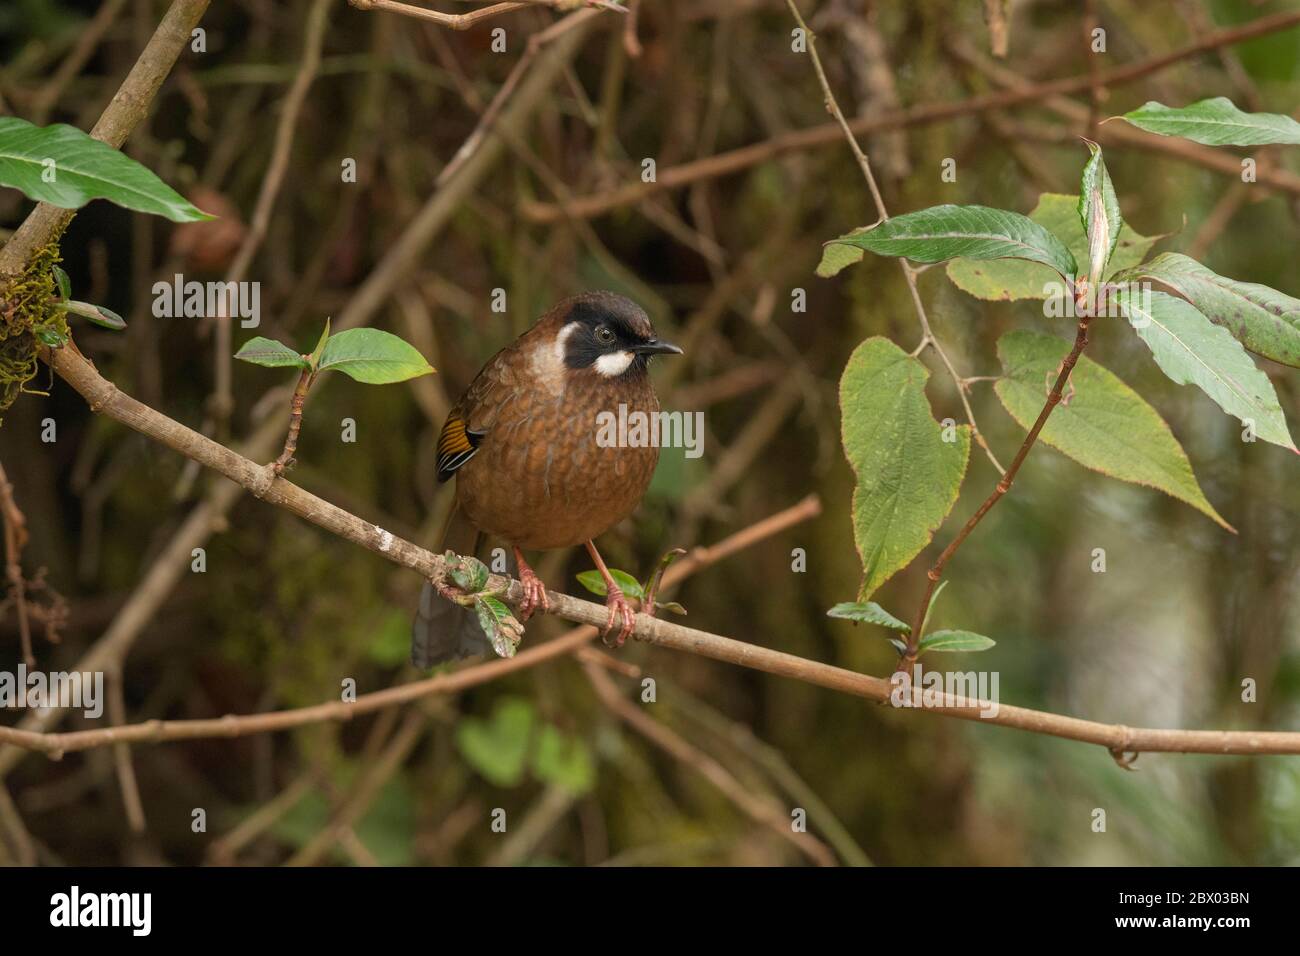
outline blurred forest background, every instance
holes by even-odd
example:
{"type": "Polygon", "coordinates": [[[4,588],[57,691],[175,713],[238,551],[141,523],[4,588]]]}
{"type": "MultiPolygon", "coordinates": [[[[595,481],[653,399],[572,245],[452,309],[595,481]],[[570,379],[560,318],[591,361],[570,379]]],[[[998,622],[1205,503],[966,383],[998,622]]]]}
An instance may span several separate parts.
{"type": "MultiPolygon", "coordinates": [[[[245,278],[261,281],[261,328],[234,328],[230,351],[256,333],[311,349],[327,316],[356,314],[415,343],[440,374],[381,389],[338,377],[313,391],[292,480],[381,526],[433,548],[452,489],[434,484],[435,441],[447,407],[482,363],[560,296],[600,287],[631,295],[688,354],[655,370],[664,407],[707,413],[704,457],[667,450],[640,514],[600,542],[610,564],[644,575],[666,549],[714,543],[816,493],[822,513],[700,571],[673,592],[693,626],[871,674],[888,674],[896,657],[878,629],[826,618],[830,605],[855,598],[861,570],[848,517],[853,478],[840,449],[836,381],[862,338],[885,334],[910,351],[921,334],[898,266],[875,257],[829,281],[813,276],[823,241],[878,218],[839,132],[803,147],[790,133],[829,122],[808,55],[791,51],[791,14],[779,0],[646,0],[635,16],[597,10],[513,74],[533,37],[569,14],[537,5],[461,30],[333,0],[220,0],[203,16],[207,52],[186,51],[126,150],[220,220],[180,227],[97,201],[77,215],[61,247],[77,296],[121,313],[126,333],[78,325],[76,342],[110,380],[163,413],[233,443],[286,419],[286,374],[237,363],[223,403],[212,322],[151,315],[154,281],[224,278],[249,235],[294,81],[319,53],[287,144],[287,168],[245,278]],[[508,80],[507,142],[470,188],[447,189],[447,166],[508,80]],[[363,307],[372,279],[421,215],[439,223],[413,265],[363,307]],[[787,146],[750,163],[673,181],[673,169],[771,140],[787,146]],[[652,157],[661,189],[628,196],[652,157]],[[603,209],[559,208],[590,195],[613,195],[603,209]],[[550,63],[555,77],[530,93],[529,78],[550,63]],[[340,420],[356,419],[356,443],[340,442],[340,420]],[[492,51],[492,28],[505,27],[506,52],[492,51]],[[344,159],[356,159],[357,182],[341,182],[344,159]],[[792,311],[792,290],[806,289],[807,312],[792,311]],[[794,548],[806,549],[807,571],[791,571],[794,548]]],[[[26,828],[28,852],[45,863],[722,864],[1300,864],[1300,759],[1143,755],[1127,773],[1100,747],[883,707],[815,687],[631,642],[616,657],[657,680],[657,702],[641,705],[634,671],[603,669],[596,685],[569,655],[452,695],[280,733],[80,751],[61,759],[0,748],[6,816],[26,828]],[[797,806],[827,854],[803,852],[779,831],[797,806]],[[623,720],[620,698],[669,734],[623,720]],[[491,831],[493,808],[507,811],[507,834],[491,831]],[[1108,832],[1092,832],[1095,807],[1107,809],[1108,832]],[[207,833],[192,832],[193,809],[206,809],[207,833]],[[766,823],[735,792],[778,814],[766,823]]],[[[1240,433],[1201,393],[1171,385],[1130,335],[1103,321],[1088,352],[1158,407],[1187,451],[1207,495],[1239,535],[1160,493],[1108,480],[1038,445],[1015,486],[952,563],[935,624],[970,627],[999,641],[973,665],[1000,671],[1002,701],[1137,727],[1300,729],[1300,487],[1293,455],[1240,433]],[[1258,682],[1258,703],[1241,703],[1244,677],[1258,682]],[[1091,572],[1093,548],[1106,549],[1107,573],[1091,572]]],[[[334,701],[348,676],[363,694],[417,678],[405,661],[419,577],[242,493],[216,500],[228,483],[104,417],[57,380],[49,398],[23,395],[0,426],[0,456],[32,532],[25,558],[69,603],[59,644],[36,638],[41,669],[72,669],[106,633],[126,649],[121,680],[127,721],[247,714],[334,701]],[[191,573],[189,544],[193,538],[206,548],[206,572],[191,573]],[[174,583],[159,584],[158,562],[181,561],[174,583]],[[57,442],[41,443],[44,418],[57,422],[57,442]]],[[[1300,28],[1197,54],[1115,88],[948,118],[863,137],[892,213],[950,201],[1030,211],[1043,191],[1075,193],[1089,129],[1100,139],[1129,224],[1227,275],[1300,295],[1300,192],[1252,183],[1226,171],[1110,138],[1091,123],[1154,99],[1171,105],[1224,94],[1244,109],[1293,113],[1300,89],[1300,28]],[[957,182],[941,181],[943,159],[956,159],[957,182]]],[[[981,1],[804,0],[832,86],[850,116],[950,103],[1002,87],[1128,65],[1295,4],[1226,0],[1010,2],[1006,58],[995,59],[981,1]],[[1086,37],[1094,24],[1106,30],[1106,52],[1091,60],[1086,37]]],[[[0,104],[6,114],[90,129],[167,7],[151,0],[10,0],[0,12],[0,104]]],[[[995,340],[1011,327],[1072,334],[1034,303],[985,303],[965,295],[936,267],[919,280],[935,330],[964,376],[996,375],[995,340]]],[[[985,382],[970,393],[978,423],[1005,463],[1024,437],[985,382]]],[[[940,549],[995,484],[996,472],[975,448],[959,504],[934,541],[940,549]]],[[[923,556],[875,596],[887,609],[909,615],[924,585],[923,556]]],[[[537,568],[551,587],[584,595],[573,576],[590,565],[581,551],[546,556],[537,568]]],[[[927,352],[935,417],[963,418],[954,386],[927,352]]],[[[1264,362],[1295,429],[1300,392],[1296,373],[1264,362]]],[[[0,667],[16,668],[20,644],[13,612],[0,619],[0,667]]],[[[12,230],[31,203],[0,189],[0,222],[12,230]]],[[[1258,149],[1260,167],[1298,171],[1300,153],[1258,149]]],[[[569,629],[549,617],[529,624],[525,649],[569,629]]],[[[70,714],[59,729],[104,726],[70,714]]]]}

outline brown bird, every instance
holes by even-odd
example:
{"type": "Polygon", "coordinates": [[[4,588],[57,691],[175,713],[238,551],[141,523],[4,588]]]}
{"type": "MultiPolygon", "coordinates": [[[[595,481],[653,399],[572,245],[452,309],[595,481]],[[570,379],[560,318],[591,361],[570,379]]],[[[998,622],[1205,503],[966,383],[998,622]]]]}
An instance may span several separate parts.
{"type": "MultiPolygon", "coordinates": [[[[657,414],[660,406],[647,371],[653,355],[682,352],[678,346],[659,340],[645,311],[627,298],[610,292],[591,292],[559,302],[520,337],[488,361],[447,416],[438,444],[438,482],[456,478],[456,500],[443,545],[460,553],[475,553],[485,534],[504,540],[511,547],[525,595],[518,614],[525,621],[536,609],[550,609],[545,586],[525,560],[522,550],[552,550],[584,543],[607,586],[607,638],[618,623],[618,645],[634,632],[634,612],[597,550],[592,540],[631,514],[639,504],[653,474],[660,452],[657,446],[625,447],[598,440],[601,412],[657,414]]],[[[427,582],[413,630],[412,661],[418,667],[483,652],[489,645],[473,613],[443,597],[427,582]]]]}

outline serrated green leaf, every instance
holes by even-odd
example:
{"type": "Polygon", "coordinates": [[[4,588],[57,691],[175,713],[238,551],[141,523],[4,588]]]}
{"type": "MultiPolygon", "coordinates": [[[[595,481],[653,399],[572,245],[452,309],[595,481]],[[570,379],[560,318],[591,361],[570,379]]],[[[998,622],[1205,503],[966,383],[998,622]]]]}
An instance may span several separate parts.
{"type": "Polygon", "coordinates": [[[1088,263],[1088,278],[1094,289],[1105,274],[1105,269],[1117,244],[1123,221],[1118,201],[1099,145],[1089,140],[1084,140],[1091,154],[1082,174],[1078,207],[1079,217],[1087,238],[1088,251],[1084,261],[1088,263]]]}
{"type": "Polygon", "coordinates": [[[596,778],[596,765],[590,750],[582,740],[564,733],[550,724],[541,727],[532,763],[534,775],[540,780],[558,787],[574,795],[583,795],[593,788],[596,778]]]}
{"type": "MultiPolygon", "coordinates": [[[[644,592],[640,583],[631,574],[615,568],[610,570],[610,575],[627,597],[639,599],[644,598],[644,592]]],[[[577,574],[577,580],[592,593],[601,596],[605,596],[607,591],[605,582],[599,571],[594,569],[577,574]]]]}
{"type": "Polygon", "coordinates": [[[346,330],[328,338],[321,353],[317,367],[322,371],[333,369],[343,372],[359,382],[370,384],[390,384],[433,373],[434,369],[415,348],[396,336],[378,329],[358,328],[346,330]]]}
{"type": "Polygon", "coordinates": [[[836,605],[827,612],[829,617],[870,623],[909,633],[910,626],[892,615],[875,602],[844,602],[836,605]]]}
{"type": "MultiPolygon", "coordinates": [[[[979,261],[959,258],[947,264],[947,274],[957,287],[977,298],[993,301],[1008,301],[1049,298],[1048,287],[1058,293],[1066,291],[1056,270],[1038,263],[1020,260],[979,261]]],[[[1079,197],[1045,192],[1029,217],[1059,238],[1079,261],[1088,261],[1088,240],[1080,224],[1078,212],[1079,197]]],[[[1130,225],[1126,225],[1116,242],[1103,276],[1108,278],[1117,271],[1139,264],[1159,237],[1147,237],[1136,234],[1130,225]]]]}
{"type": "Polygon", "coordinates": [[[1259,438],[1295,451],[1277,395],[1267,376],[1255,366],[1241,344],[1225,329],[1212,323],[1194,307],[1181,299],[1159,292],[1142,295],[1130,285],[1117,292],[1116,301],[1142,340],[1146,343],[1159,367],[1176,384],[1195,384],[1225,411],[1246,423],[1251,421],[1255,433],[1259,438]]]}
{"type": "Polygon", "coordinates": [[[929,373],[925,366],[887,339],[876,336],[861,343],[850,358],[839,384],[844,452],[857,477],[852,507],[856,547],[863,563],[863,581],[858,600],[866,600],[882,584],[911,561],[924,548],[955,503],[968,460],[971,436],[968,425],[952,425],[953,441],[943,441],[944,429],[934,420],[924,389],[929,373]]]}
{"type": "Polygon", "coordinates": [[[986,650],[996,645],[995,641],[985,636],[970,631],[945,629],[936,631],[923,637],[918,643],[918,656],[927,652],[974,652],[986,650]]]}
{"type": "Polygon", "coordinates": [[[1199,101],[1184,107],[1168,107],[1151,100],[1139,108],[1123,115],[1124,119],[1143,130],[1165,136],[1178,136],[1209,146],[1252,146],[1274,144],[1300,144],[1300,124],[1287,115],[1264,113],[1244,113],[1225,97],[1217,97],[1199,101]]]}
{"type": "Polygon", "coordinates": [[[53,307],[79,316],[99,326],[115,331],[121,331],[127,327],[125,321],[116,313],[102,306],[73,300],[54,302],[53,307]]]}
{"type": "Polygon", "coordinates": [[[524,633],[523,627],[503,602],[491,595],[479,593],[474,596],[474,606],[480,626],[488,638],[495,652],[502,658],[513,658],[524,633]]]}
{"type": "Polygon", "coordinates": [[[177,222],[203,221],[213,218],[192,205],[137,161],[73,127],[63,124],[39,127],[15,117],[0,117],[0,185],[16,188],[32,199],[68,209],[76,209],[99,197],[133,210],[162,216],[177,222]]]}
{"type": "Polygon", "coordinates": [[[1263,285],[1238,281],[1221,276],[1187,256],[1175,253],[1163,253],[1149,262],[1128,271],[1131,275],[1156,280],[1173,289],[1189,301],[1212,322],[1225,328],[1251,351],[1291,367],[1300,367],[1300,300],[1263,285]]]}
{"type": "Polygon", "coordinates": [[[527,765],[527,760],[535,719],[534,709],[528,701],[518,698],[508,698],[498,702],[489,721],[473,717],[463,718],[456,727],[456,741],[462,756],[489,782],[502,787],[514,787],[522,781],[527,765]]]}
{"type": "MultiPolygon", "coordinates": [[[[827,278],[832,277],[850,265],[860,262],[864,256],[864,250],[858,247],[845,244],[841,241],[834,241],[824,244],[821,259],[815,271],[816,276],[827,278]]],[[[840,240],[848,239],[867,230],[860,227],[841,237],[840,240]]]]}
{"type": "Polygon", "coordinates": [[[235,358],[264,367],[295,367],[306,370],[310,367],[307,361],[298,353],[283,343],[263,337],[257,336],[245,343],[235,354],[235,358]]]}
{"type": "MultiPolygon", "coordinates": [[[[1159,413],[1118,377],[1086,356],[1081,356],[1071,376],[1073,395],[1068,403],[1058,404],[1040,434],[1040,440],[1090,469],[1127,482],[1155,488],[1194,507],[1228,530],[1233,530],[1208,501],[1198,483],[1185,452],[1159,413]]],[[[1052,336],[1021,330],[1004,334],[996,346],[1005,375],[994,384],[996,394],[1011,415],[1027,431],[1035,422],[1045,402],[1047,378],[1055,373],[1071,347],[1070,343],[1052,336]]]]}
{"type": "Polygon", "coordinates": [[[946,204],[898,216],[871,228],[848,234],[831,241],[884,255],[905,257],[920,262],[937,262],[960,257],[972,259],[1025,259],[1049,266],[1066,279],[1072,279],[1077,270],[1075,257],[1061,241],[1042,226],[1019,213],[979,206],[963,206],[946,204]]]}

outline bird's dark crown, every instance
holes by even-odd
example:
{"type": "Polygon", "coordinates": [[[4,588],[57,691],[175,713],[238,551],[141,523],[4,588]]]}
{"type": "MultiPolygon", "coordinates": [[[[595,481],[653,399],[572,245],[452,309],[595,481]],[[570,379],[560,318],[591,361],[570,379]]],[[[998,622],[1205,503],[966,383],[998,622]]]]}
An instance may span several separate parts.
{"type": "Polygon", "coordinates": [[[592,293],[574,298],[561,313],[558,334],[565,334],[564,353],[565,365],[571,369],[601,368],[597,363],[602,357],[631,353],[631,361],[619,374],[644,372],[652,355],[680,352],[679,348],[660,341],[648,317],[643,310],[629,299],[612,293],[592,293]]]}

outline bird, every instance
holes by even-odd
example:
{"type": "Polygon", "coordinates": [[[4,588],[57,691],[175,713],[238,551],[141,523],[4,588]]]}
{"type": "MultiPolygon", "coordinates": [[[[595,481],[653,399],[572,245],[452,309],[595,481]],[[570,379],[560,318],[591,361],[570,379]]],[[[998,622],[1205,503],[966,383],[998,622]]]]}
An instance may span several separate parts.
{"type": "MultiPolygon", "coordinates": [[[[524,592],[517,614],[522,621],[550,607],[545,585],[525,559],[523,551],[549,551],[584,544],[605,583],[608,614],[604,635],[608,642],[617,624],[617,646],[635,632],[635,613],[595,546],[594,539],[635,512],[652,478],[660,454],[656,443],[610,443],[600,432],[601,413],[639,412],[654,417],[660,406],[647,369],[653,356],[683,353],[679,347],[659,338],[646,312],[630,299],[610,291],[591,291],[562,300],[545,313],[525,332],[487,361],[446,416],[437,445],[437,478],[439,485],[455,479],[455,499],[443,536],[443,548],[474,555],[487,535],[509,544],[524,592]]],[[[450,659],[483,653],[490,645],[473,612],[445,597],[433,581],[425,583],[412,633],[412,663],[422,670],[450,659]]]]}

